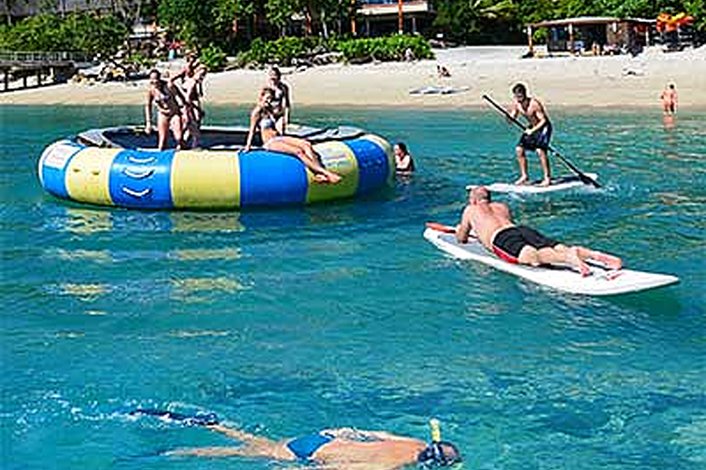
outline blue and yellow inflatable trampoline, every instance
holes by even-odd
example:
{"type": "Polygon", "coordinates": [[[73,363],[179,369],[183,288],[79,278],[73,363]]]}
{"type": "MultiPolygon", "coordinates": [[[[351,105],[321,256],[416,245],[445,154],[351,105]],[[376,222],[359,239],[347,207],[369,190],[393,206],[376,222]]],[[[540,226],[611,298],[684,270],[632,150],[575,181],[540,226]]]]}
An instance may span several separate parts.
{"type": "Polygon", "coordinates": [[[241,151],[247,135],[246,128],[204,128],[202,138],[203,150],[156,151],[156,135],[146,135],[135,127],[127,127],[91,130],[50,145],[41,156],[38,166],[39,179],[46,191],[58,197],[91,204],[146,209],[233,209],[259,206],[300,205],[367,194],[390,184],[395,176],[394,159],[390,144],[382,138],[356,128],[344,127],[321,129],[299,126],[288,133],[309,139],[327,168],[343,176],[342,182],[336,185],[315,183],[312,175],[296,157],[263,150],[241,151]]]}

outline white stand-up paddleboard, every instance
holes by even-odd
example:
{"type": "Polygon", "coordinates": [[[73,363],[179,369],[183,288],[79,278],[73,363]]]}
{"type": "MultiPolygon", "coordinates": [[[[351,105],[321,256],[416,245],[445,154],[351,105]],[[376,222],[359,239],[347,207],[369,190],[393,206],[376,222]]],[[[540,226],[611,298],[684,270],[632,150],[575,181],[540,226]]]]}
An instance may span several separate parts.
{"type": "MultiPolygon", "coordinates": [[[[458,259],[477,261],[544,286],[571,293],[600,296],[621,294],[641,291],[669,285],[680,281],[676,276],[636,271],[625,269],[613,270],[592,266],[592,274],[586,277],[568,267],[535,267],[508,263],[489,251],[475,238],[470,238],[467,244],[461,244],[456,241],[455,234],[433,228],[427,227],[423,236],[441,250],[458,259]]],[[[433,226],[444,227],[437,224],[430,224],[433,226]]]]}
{"type": "MultiPolygon", "coordinates": [[[[486,186],[489,191],[493,192],[527,194],[535,194],[548,193],[566,190],[574,188],[587,187],[592,188],[592,186],[584,184],[579,177],[575,175],[571,175],[552,179],[551,185],[546,187],[539,186],[540,180],[534,181],[529,184],[523,185],[518,185],[507,183],[496,182],[486,186]]],[[[595,181],[599,176],[594,173],[586,173],[587,176],[595,181]]],[[[470,190],[480,185],[468,185],[465,189],[470,190]]]]}

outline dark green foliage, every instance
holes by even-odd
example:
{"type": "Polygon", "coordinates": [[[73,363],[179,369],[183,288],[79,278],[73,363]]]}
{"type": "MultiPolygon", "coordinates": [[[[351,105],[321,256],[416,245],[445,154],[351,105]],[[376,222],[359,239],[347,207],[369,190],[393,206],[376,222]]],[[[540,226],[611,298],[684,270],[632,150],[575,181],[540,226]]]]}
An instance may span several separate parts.
{"type": "Polygon", "coordinates": [[[68,15],[64,18],[51,14],[41,14],[26,19],[13,26],[0,29],[0,48],[18,51],[78,51],[93,55],[98,54],[110,55],[116,51],[127,37],[130,29],[113,16],[96,16],[88,14],[74,14],[68,15]]]}
{"type": "Polygon", "coordinates": [[[346,61],[367,60],[393,61],[404,59],[405,51],[409,48],[417,59],[424,59],[433,58],[430,45],[427,40],[420,36],[396,35],[394,36],[363,39],[353,39],[338,41],[335,46],[335,50],[340,51],[346,61]]]}
{"type": "Polygon", "coordinates": [[[282,65],[291,65],[295,59],[305,59],[319,53],[339,51],[345,60],[362,62],[373,60],[390,61],[404,59],[405,51],[409,48],[417,59],[433,58],[430,45],[426,39],[420,36],[395,35],[389,37],[354,39],[325,39],[317,37],[286,37],[273,41],[267,41],[257,38],[252,42],[250,50],[239,55],[237,63],[242,66],[253,64],[263,65],[270,63],[276,63],[282,65]]]}
{"type": "Polygon", "coordinates": [[[217,46],[212,44],[201,50],[199,58],[200,62],[207,67],[208,71],[218,71],[223,69],[226,64],[226,59],[227,57],[225,52],[217,46]]]}

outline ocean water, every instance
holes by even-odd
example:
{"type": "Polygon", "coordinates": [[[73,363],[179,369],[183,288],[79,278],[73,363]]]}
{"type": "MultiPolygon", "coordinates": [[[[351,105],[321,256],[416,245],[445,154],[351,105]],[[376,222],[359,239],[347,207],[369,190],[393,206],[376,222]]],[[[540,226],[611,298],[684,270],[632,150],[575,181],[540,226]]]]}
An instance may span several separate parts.
{"type": "MultiPolygon", "coordinates": [[[[706,274],[704,242],[706,221],[706,113],[682,112],[674,128],[665,128],[659,112],[554,111],[555,141],[583,171],[597,171],[605,188],[536,197],[505,197],[518,218],[556,237],[620,254],[630,268],[678,274],[681,284],[649,292],[610,298],[573,296],[542,288],[481,265],[449,259],[421,237],[425,221],[455,223],[465,200],[465,184],[511,180],[516,172],[512,151],[517,134],[491,111],[295,109],[295,120],[321,126],[343,123],[360,126],[409,145],[419,168],[417,175],[367,199],[311,207],[235,212],[146,212],[89,207],[57,200],[43,193],[36,177],[36,163],[44,146],[84,128],[141,122],[139,107],[4,107],[0,108],[0,229],[2,314],[0,434],[4,469],[287,468],[284,464],[261,460],[173,458],[161,454],[177,447],[230,445],[228,440],[203,429],[129,414],[138,407],[213,412],[231,425],[279,439],[338,425],[377,429],[428,439],[427,419],[440,418],[444,437],[457,443],[466,458],[465,469],[580,470],[706,469],[706,274]]],[[[243,124],[247,109],[209,109],[209,123],[243,124]]],[[[530,156],[531,173],[539,175],[537,158],[530,156]]]]}

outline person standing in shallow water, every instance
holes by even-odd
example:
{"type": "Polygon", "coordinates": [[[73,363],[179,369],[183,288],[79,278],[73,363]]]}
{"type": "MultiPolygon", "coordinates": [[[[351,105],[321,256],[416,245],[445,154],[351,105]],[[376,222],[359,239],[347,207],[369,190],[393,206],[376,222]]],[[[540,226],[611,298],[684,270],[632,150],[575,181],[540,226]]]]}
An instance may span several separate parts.
{"type": "Polygon", "coordinates": [[[669,116],[675,115],[677,111],[678,99],[678,94],[675,87],[675,83],[671,83],[661,92],[660,98],[662,103],[663,111],[664,115],[669,116]]]}
{"type": "Polygon", "coordinates": [[[514,119],[520,115],[524,116],[530,124],[524,132],[516,147],[516,152],[520,173],[519,179],[515,181],[516,185],[529,184],[528,168],[527,164],[526,151],[536,151],[539,157],[544,177],[539,185],[548,187],[551,183],[551,172],[547,154],[552,134],[552,126],[544,106],[537,98],[527,96],[526,86],[518,82],[512,89],[514,100],[509,113],[514,119]]]}

